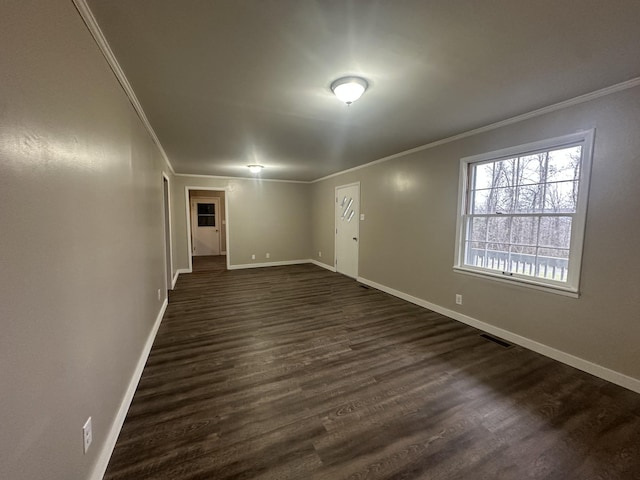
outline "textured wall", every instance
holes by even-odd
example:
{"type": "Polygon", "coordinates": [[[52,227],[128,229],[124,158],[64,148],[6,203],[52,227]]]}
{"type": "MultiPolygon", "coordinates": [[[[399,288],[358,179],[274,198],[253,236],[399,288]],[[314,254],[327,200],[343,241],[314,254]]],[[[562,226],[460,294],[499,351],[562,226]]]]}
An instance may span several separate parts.
{"type": "Polygon", "coordinates": [[[88,478],[121,403],[135,367],[161,305],[155,292],[164,285],[161,158],[72,3],[68,0],[36,1],[3,1],[0,18],[0,214],[0,419],[0,478],[10,480],[76,480],[88,478]],[[87,455],[83,455],[81,428],[88,416],[93,416],[93,443],[87,455]]]}
{"type": "Polygon", "coordinates": [[[313,239],[313,257],[331,265],[333,257],[333,205],[334,186],[361,181],[361,212],[367,216],[360,226],[359,276],[474,318],[640,380],[640,321],[640,256],[637,249],[640,244],[640,135],[640,88],[635,88],[559,111],[334,177],[312,185],[313,239]],[[596,127],[595,145],[582,268],[581,297],[576,299],[453,272],[456,215],[460,158],[596,127]],[[463,294],[464,304],[459,306],[454,303],[455,293],[463,294]],[[319,250],[323,252],[323,258],[316,257],[319,250]]]}

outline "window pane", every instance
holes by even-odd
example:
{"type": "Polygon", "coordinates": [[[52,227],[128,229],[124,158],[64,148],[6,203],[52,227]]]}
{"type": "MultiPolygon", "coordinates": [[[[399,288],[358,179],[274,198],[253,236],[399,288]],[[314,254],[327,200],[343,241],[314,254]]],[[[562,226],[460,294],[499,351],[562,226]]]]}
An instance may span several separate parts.
{"type": "Polygon", "coordinates": [[[543,206],[543,195],[544,187],[540,184],[535,185],[530,185],[518,187],[514,210],[515,212],[522,213],[535,213],[542,212],[543,206]]]}
{"type": "Polygon", "coordinates": [[[550,213],[573,213],[576,211],[578,190],[578,182],[570,181],[564,182],[551,183],[546,186],[544,205],[544,211],[550,213]]]}
{"type": "Polygon", "coordinates": [[[487,189],[492,187],[494,183],[493,181],[494,169],[494,163],[492,162],[490,163],[474,165],[473,167],[473,189],[487,189]]]}
{"type": "Polygon", "coordinates": [[[198,226],[203,227],[209,227],[207,226],[215,227],[215,217],[211,215],[199,215],[198,218],[198,226]]]}
{"type": "Polygon", "coordinates": [[[573,147],[550,151],[549,153],[546,182],[569,181],[579,180],[579,171],[581,156],[581,146],[575,146],[573,147]]]}
{"type": "Polygon", "coordinates": [[[352,204],[353,204],[353,198],[349,198],[347,202],[346,198],[345,196],[345,199],[343,203],[346,202],[346,205],[342,207],[343,209],[341,217],[341,221],[342,219],[343,221],[348,214],[352,204]]]}
{"type": "Polygon", "coordinates": [[[518,176],[518,184],[523,185],[529,185],[542,183],[544,180],[544,174],[546,158],[546,153],[539,153],[537,154],[520,157],[518,176]]]}
{"type": "Polygon", "coordinates": [[[215,214],[215,204],[211,203],[210,204],[204,203],[198,203],[197,208],[197,212],[199,215],[206,214],[215,214]]]}
{"type": "Polygon", "coordinates": [[[540,230],[539,245],[547,247],[556,247],[569,249],[570,245],[572,221],[572,217],[542,217],[540,220],[540,230]]]}
{"type": "Polygon", "coordinates": [[[483,241],[483,242],[487,240],[487,223],[488,219],[486,218],[472,218],[469,223],[468,240],[473,241],[483,241]]]}
{"type": "Polygon", "coordinates": [[[536,274],[536,277],[559,281],[566,281],[568,274],[568,267],[569,249],[558,249],[538,248],[538,254],[536,274]]]}
{"type": "Polygon", "coordinates": [[[517,245],[511,249],[516,248],[516,251],[525,251],[522,247],[527,246],[536,246],[538,239],[538,231],[539,217],[531,216],[525,217],[513,217],[511,227],[511,244],[517,245]]]}
{"type": "Polygon", "coordinates": [[[510,187],[502,187],[500,188],[474,191],[472,201],[471,213],[478,214],[487,213],[491,214],[496,213],[511,213],[513,206],[514,188],[510,187]]]}
{"type": "Polygon", "coordinates": [[[515,190],[511,187],[504,187],[490,190],[481,190],[473,192],[471,213],[478,214],[487,213],[491,214],[498,213],[511,213],[513,206],[513,199],[515,190]]]}
{"type": "Polygon", "coordinates": [[[512,187],[516,184],[515,179],[516,167],[517,159],[508,159],[504,160],[498,161],[495,164],[492,187],[512,187]]]}
{"type": "Polygon", "coordinates": [[[491,213],[495,213],[495,207],[491,207],[490,203],[492,200],[491,195],[493,191],[485,189],[483,190],[477,190],[472,193],[472,203],[471,207],[470,212],[474,214],[491,213]]]}
{"type": "Polygon", "coordinates": [[[509,254],[508,249],[508,245],[504,244],[477,242],[466,242],[466,251],[465,264],[500,271],[506,271],[508,268],[508,260],[509,254]]]}
{"type": "Polygon", "coordinates": [[[478,164],[473,166],[473,189],[477,190],[482,189],[513,186],[515,185],[515,178],[517,159],[513,158],[489,163],[478,164]]]}
{"type": "Polygon", "coordinates": [[[485,257],[486,243],[482,242],[466,242],[466,249],[465,264],[470,265],[482,267],[486,266],[485,265],[485,257]]]}
{"type": "Polygon", "coordinates": [[[536,262],[536,254],[537,248],[530,246],[512,246],[510,254],[510,272],[522,275],[534,275],[536,262]]]}
{"type": "Polygon", "coordinates": [[[487,246],[487,252],[485,262],[485,267],[493,270],[502,271],[508,271],[509,245],[508,243],[489,243],[487,246]]]}
{"type": "Polygon", "coordinates": [[[493,242],[500,243],[504,243],[508,244],[510,240],[510,217],[492,217],[488,219],[488,241],[493,242]]]}
{"type": "Polygon", "coordinates": [[[492,192],[493,197],[492,204],[495,207],[488,213],[509,213],[513,211],[513,204],[515,189],[512,187],[496,188],[492,192]]]}

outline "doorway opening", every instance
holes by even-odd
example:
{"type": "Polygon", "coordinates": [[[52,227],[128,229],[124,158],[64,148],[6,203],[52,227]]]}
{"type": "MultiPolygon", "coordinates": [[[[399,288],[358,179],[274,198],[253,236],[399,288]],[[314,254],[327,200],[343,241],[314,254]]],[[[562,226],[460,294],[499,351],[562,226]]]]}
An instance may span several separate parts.
{"type": "Polygon", "coordinates": [[[165,274],[166,288],[167,292],[174,288],[177,277],[173,277],[172,243],[171,236],[171,228],[170,189],[169,178],[163,171],[162,175],[163,193],[163,210],[164,232],[165,265],[165,274]]]}
{"type": "Polygon", "coordinates": [[[195,187],[185,187],[186,210],[189,262],[189,271],[193,271],[193,257],[204,257],[215,260],[216,264],[224,262],[228,270],[229,260],[228,199],[227,190],[223,188],[195,187]]]}
{"type": "Polygon", "coordinates": [[[217,256],[221,255],[221,230],[222,216],[220,212],[221,197],[196,196],[197,191],[192,193],[191,200],[191,218],[192,252],[192,256],[217,256]]]}

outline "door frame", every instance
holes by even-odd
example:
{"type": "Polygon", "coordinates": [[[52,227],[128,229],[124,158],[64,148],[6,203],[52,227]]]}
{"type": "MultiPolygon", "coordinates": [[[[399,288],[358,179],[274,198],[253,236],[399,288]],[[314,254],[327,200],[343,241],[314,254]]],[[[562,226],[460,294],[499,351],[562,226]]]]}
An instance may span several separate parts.
{"type": "Polygon", "coordinates": [[[178,276],[177,271],[174,276],[173,267],[173,255],[172,248],[173,242],[172,238],[171,205],[171,185],[170,178],[163,170],[162,177],[163,215],[164,215],[163,227],[165,251],[165,268],[166,290],[169,291],[174,289],[178,276]],[[165,197],[165,180],[167,185],[166,196],[166,200],[165,197]],[[167,260],[169,264],[166,266],[167,260]]]}
{"type": "Polygon", "coordinates": [[[225,192],[225,225],[226,257],[226,268],[230,270],[230,258],[231,246],[229,240],[230,223],[229,210],[229,195],[230,189],[227,187],[212,187],[190,186],[185,186],[186,221],[187,244],[189,267],[189,273],[193,270],[192,240],[191,217],[190,192],[196,190],[216,192],[225,192]]]}
{"type": "MultiPolygon", "coordinates": [[[[216,224],[213,228],[217,228],[218,246],[218,255],[222,255],[223,251],[221,247],[222,243],[221,244],[222,237],[221,232],[223,224],[221,223],[220,204],[221,198],[212,196],[204,197],[197,196],[199,197],[191,197],[191,211],[190,209],[192,230],[191,233],[192,242],[193,244],[194,231],[199,227],[193,223],[195,216],[197,219],[198,213],[193,208],[194,204],[207,203],[214,203],[215,207],[215,216],[216,224]]],[[[192,251],[192,257],[193,255],[193,249],[192,251]]]]}
{"type": "Polygon", "coordinates": [[[338,196],[338,189],[356,186],[358,187],[358,215],[356,227],[357,243],[356,270],[356,274],[355,279],[359,278],[359,255],[360,235],[359,230],[361,210],[361,182],[357,181],[348,184],[336,186],[334,189],[334,257],[333,267],[337,273],[337,233],[338,223],[336,211],[336,207],[338,196]]]}

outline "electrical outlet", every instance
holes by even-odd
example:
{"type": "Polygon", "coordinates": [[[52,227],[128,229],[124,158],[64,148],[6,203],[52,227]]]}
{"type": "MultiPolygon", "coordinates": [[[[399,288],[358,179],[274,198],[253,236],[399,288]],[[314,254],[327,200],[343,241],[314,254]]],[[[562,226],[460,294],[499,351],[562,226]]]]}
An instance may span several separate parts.
{"type": "Polygon", "coordinates": [[[456,294],[455,298],[456,304],[461,305],[462,305],[462,295],[460,294],[456,294]]]}
{"type": "Polygon", "coordinates": [[[252,260],[255,260],[256,257],[255,254],[252,254],[251,257],[252,260]]]}
{"type": "Polygon", "coordinates": [[[90,416],[85,423],[83,427],[83,437],[84,453],[86,454],[92,442],[92,419],[90,416]]]}
{"type": "Polygon", "coordinates": [[[322,253],[320,250],[318,253],[318,257],[322,257],[322,253]]]}
{"type": "Polygon", "coordinates": [[[270,253],[266,253],[266,258],[269,259],[270,257],[270,253]]]}
{"type": "Polygon", "coordinates": [[[363,221],[365,220],[365,214],[360,214],[360,220],[363,221]]]}
{"type": "Polygon", "coordinates": [[[157,292],[157,297],[160,302],[161,299],[161,289],[158,289],[157,292]]]}

